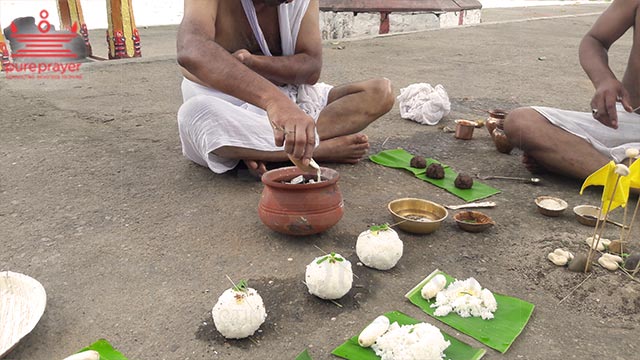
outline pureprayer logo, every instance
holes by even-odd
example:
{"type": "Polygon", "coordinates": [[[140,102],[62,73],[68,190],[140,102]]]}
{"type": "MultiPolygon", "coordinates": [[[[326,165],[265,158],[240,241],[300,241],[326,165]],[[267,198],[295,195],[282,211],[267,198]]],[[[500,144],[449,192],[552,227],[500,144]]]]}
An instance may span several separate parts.
{"type": "Polygon", "coordinates": [[[36,26],[34,17],[19,18],[13,21],[8,29],[5,29],[5,36],[10,42],[12,50],[11,57],[14,61],[6,66],[6,77],[14,79],[81,79],[81,75],[77,74],[82,64],[76,61],[82,60],[86,55],[86,47],[83,39],[77,34],[78,24],[74,23],[69,31],[56,31],[47,20],[49,14],[47,10],[40,11],[41,20],[36,26]]]}

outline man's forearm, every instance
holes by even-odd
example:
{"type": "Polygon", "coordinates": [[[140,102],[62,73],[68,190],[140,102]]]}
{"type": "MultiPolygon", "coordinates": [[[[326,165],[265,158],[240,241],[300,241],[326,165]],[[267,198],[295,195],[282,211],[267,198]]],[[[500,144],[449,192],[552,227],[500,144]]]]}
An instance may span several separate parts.
{"type": "Polygon", "coordinates": [[[180,65],[206,85],[216,89],[266,110],[270,103],[276,100],[289,100],[273,84],[242,64],[224,49],[214,42],[192,35],[185,35],[190,39],[181,39],[179,34],[178,44],[183,44],[178,47],[178,61],[180,65]]]}
{"type": "Polygon", "coordinates": [[[586,73],[589,77],[596,88],[603,82],[607,80],[616,79],[615,75],[610,68],[608,62],[608,50],[604,47],[600,41],[589,35],[586,35],[583,39],[580,45],[579,52],[579,57],[581,65],[586,73]]]}
{"type": "Polygon", "coordinates": [[[315,84],[318,80],[320,76],[321,60],[306,54],[298,54],[291,56],[267,56],[251,55],[249,59],[245,64],[251,69],[262,76],[276,83],[287,84],[315,84]]]}

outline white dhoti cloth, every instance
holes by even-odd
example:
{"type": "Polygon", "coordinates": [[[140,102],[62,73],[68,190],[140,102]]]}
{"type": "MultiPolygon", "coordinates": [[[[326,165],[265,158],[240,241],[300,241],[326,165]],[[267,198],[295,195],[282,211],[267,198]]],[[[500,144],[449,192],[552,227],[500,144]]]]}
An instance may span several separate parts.
{"type": "Polygon", "coordinates": [[[589,143],[599,152],[618,163],[623,161],[626,157],[625,153],[626,149],[631,148],[640,149],[640,114],[626,112],[621,104],[617,103],[618,129],[614,129],[606,126],[594,119],[591,113],[587,113],[544,107],[531,107],[554,125],[570,133],[583,139],[589,143]]]}
{"type": "MultiPolygon", "coordinates": [[[[283,147],[276,147],[272,126],[264,110],[220,91],[200,85],[185,78],[181,86],[184,102],[178,113],[178,124],[183,153],[188,159],[201,165],[206,166],[216,173],[222,173],[232,169],[238,164],[239,160],[223,158],[211,153],[220,147],[229,146],[265,151],[281,151],[283,147]]],[[[278,6],[278,14],[283,56],[293,55],[300,26],[309,4],[309,0],[300,0],[278,6]]],[[[328,96],[332,86],[322,83],[312,85],[287,85],[279,88],[306,113],[316,121],[321,111],[327,104],[328,96]]],[[[258,22],[252,0],[242,0],[243,8],[263,53],[267,56],[272,56],[258,22]]],[[[316,131],[316,147],[320,141],[316,131]]]]}
{"type": "MultiPolygon", "coordinates": [[[[239,160],[223,158],[211,153],[217,149],[224,146],[230,146],[265,151],[279,151],[284,149],[275,145],[273,129],[265,111],[253,105],[215,90],[203,86],[183,78],[182,87],[184,102],[178,113],[178,124],[183,154],[192,161],[209,168],[216,173],[222,173],[232,169],[237,166],[239,160]]],[[[326,106],[329,92],[332,87],[323,83],[319,83],[313,86],[304,86],[300,87],[290,86],[280,88],[304,111],[316,121],[322,109],[326,106]]],[[[320,139],[316,131],[316,146],[320,139]]]]}

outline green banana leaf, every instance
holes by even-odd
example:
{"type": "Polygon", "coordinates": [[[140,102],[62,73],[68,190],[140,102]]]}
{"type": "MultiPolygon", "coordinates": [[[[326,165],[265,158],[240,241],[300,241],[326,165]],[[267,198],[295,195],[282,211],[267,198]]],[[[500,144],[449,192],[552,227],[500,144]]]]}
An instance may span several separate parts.
{"type": "Polygon", "coordinates": [[[306,349],[296,357],[295,360],[313,360],[309,354],[307,349],[306,349]]]}
{"type": "Polygon", "coordinates": [[[430,306],[435,303],[435,299],[425,300],[421,295],[421,288],[437,274],[443,274],[447,280],[447,286],[456,279],[441,271],[435,270],[405,295],[413,304],[421,308],[424,312],[459,331],[502,353],[506,352],[523,330],[532,315],[534,308],[534,304],[516,298],[494,293],[498,306],[493,319],[487,320],[477,317],[470,317],[464,318],[453,312],[443,317],[434,316],[435,309],[430,306]]]}
{"type": "Polygon", "coordinates": [[[97,351],[100,355],[100,360],[128,360],[123,354],[113,348],[111,344],[105,339],[101,339],[79,351],[79,352],[83,352],[89,350],[93,350],[97,351]]]}
{"type": "MultiPolygon", "coordinates": [[[[478,360],[482,358],[487,351],[483,349],[474,348],[462,342],[443,332],[442,334],[446,340],[450,341],[450,346],[444,352],[446,359],[453,360],[478,360]]],[[[345,359],[356,360],[378,360],[380,359],[371,348],[364,348],[358,345],[358,334],[348,340],[337,348],[333,350],[332,354],[345,359]]],[[[391,323],[396,322],[400,325],[408,325],[421,322],[400,312],[396,311],[383,314],[389,319],[391,323]]]]}
{"type": "Polygon", "coordinates": [[[443,167],[445,171],[445,177],[442,179],[432,179],[426,176],[426,169],[421,169],[410,167],[410,160],[415,156],[402,149],[393,149],[380,152],[369,157],[374,163],[388,167],[408,170],[414,174],[417,178],[432,184],[446,190],[451,193],[468,202],[475,201],[481,199],[500,193],[500,190],[494,188],[475,180],[471,189],[459,189],[454,184],[455,178],[459,175],[454,170],[434,159],[427,158],[427,167],[433,163],[440,163],[443,167]]]}

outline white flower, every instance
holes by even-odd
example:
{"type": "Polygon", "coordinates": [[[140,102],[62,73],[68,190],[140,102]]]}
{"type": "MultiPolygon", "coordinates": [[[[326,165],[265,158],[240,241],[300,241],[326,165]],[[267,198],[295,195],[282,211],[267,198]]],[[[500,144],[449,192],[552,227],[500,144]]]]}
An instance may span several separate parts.
{"type": "Polygon", "coordinates": [[[618,269],[618,264],[623,262],[622,258],[613,254],[605,253],[598,259],[598,263],[605,268],[609,270],[614,271],[618,269]]]}
{"type": "Polygon", "coordinates": [[[565,265],[571,260],[575,257],[574,256],[571,252],[558,248],[553,251],[554,252],[549,253],[547,258],[556,265],[560,266],[564,266],[565,265]]]}
{"type": "Polygon", "coordinates": [[[640,153],[640,152],[638,149],[634,148],[627,148],[625,152],[626,157],[630,159],[635,159],[640,153]]]}
{"type": "Polygon", "coordinates": [[[609,246],[611,242],[609,239],[604,238],[600,238],[600,241],[597,241],[598,237],[596,234],[595,239],[596,239],[594,242],[594,237],[590,237],[586,238],[585,242],[592,248],[598,251],[604,251],[606,246],[609,246]],[[597,243],[597,247],[596,249],[596,245],[597,243]]]}
{"type": "Polygon", "coordinates": [[[626,165],[622,164],[617,164],[615,167],[615,173],[621,176],[628,176],[630,172],[629,168],[626,165]]]}

